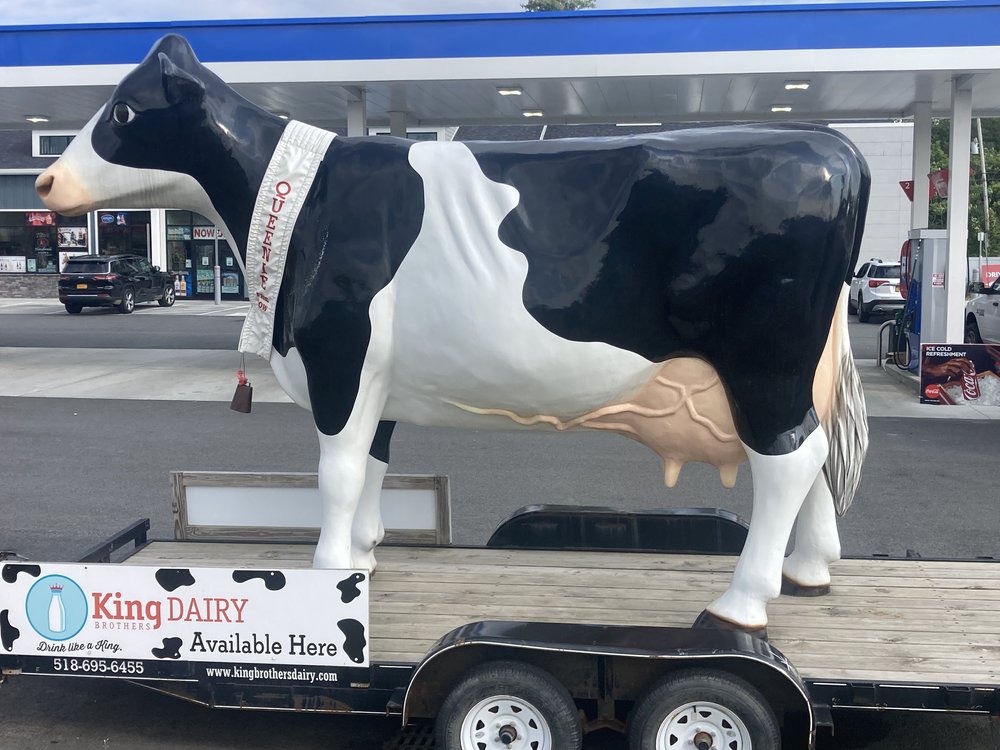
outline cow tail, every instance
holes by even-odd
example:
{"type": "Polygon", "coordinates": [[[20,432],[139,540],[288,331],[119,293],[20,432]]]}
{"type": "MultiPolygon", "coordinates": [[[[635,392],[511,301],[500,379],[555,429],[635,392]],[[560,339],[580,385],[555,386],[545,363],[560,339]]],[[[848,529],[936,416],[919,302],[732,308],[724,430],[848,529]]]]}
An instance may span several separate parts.
{"type": "Polygon", "coordinates": [[[836,364],[835,387],[831,410],[827,420],[827,431],[830,449],[823,471],[834,501],[837,514],[843,516],[850,507],[860,482],[862,465],[868,446],[869,438],[865,398],[851,349],[847,325],[847,299],[850,287],[845,287],[838,305],[834,324],[838,329],[836,333],[836,364]]]}

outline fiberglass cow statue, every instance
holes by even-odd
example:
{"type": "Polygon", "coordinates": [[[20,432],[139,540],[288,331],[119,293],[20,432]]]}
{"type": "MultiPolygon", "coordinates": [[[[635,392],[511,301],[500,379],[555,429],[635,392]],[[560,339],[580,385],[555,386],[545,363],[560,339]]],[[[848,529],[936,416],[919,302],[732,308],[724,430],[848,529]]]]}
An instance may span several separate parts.
{"type": "Polygon", "coordinates": [[[644,136],[505,143],[416,142],[388,137],[347,138],[274,116],[239,96],[198,60],[184,38],[162,38],[35,186],[49,208],[74,215],[102,206],[187,208],[222,225],[244,259],[252,304],[239,348],[268,358],[281,387],[314,416],[321,448],[318,472],[324,515],[314,563],[317,567],[374,569],[373,549],[383,535],[378,498],[395,422],[487,428],[608,430],[630,436],[661,456],[670,485],[686,460],[712,462],[731,486],[739,463],[750,461],[754,495],[752,525],[730,586],[699,618],[700,623],[756,630],[766,626],[766,603],[780,593],[783,577],[810,594],[829,586],[828,563],[840,557],[835,512],[845,510],[855,492],[867,439],[864,405],[847,335],[844,291],[858,254],[870,180],[865,161],[847,139],[824,126],[781,124],[693,128],[644,136]],[[795,519],[799,518],[794,552],[783,558],[795,519]]]}

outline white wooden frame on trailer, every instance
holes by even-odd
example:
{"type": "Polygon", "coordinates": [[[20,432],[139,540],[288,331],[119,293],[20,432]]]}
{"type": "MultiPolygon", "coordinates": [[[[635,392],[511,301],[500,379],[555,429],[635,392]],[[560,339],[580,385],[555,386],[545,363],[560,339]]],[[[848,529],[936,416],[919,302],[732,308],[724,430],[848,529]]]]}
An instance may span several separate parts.
{"type": "MultiPolygon", "coordinates": [[[[241,541],[246,540],[291,541],[316,541],[319,536],[320,500],[317,473],[173,471],[171,475],[174,534],[176,539],[241,541]],[[269,522],[267,508],[279,508],[286,516],[292,507],[294,519],[315,516],[317,524],[277,525],[269,522]],[[226,490],[245,490],[239,507],[232,503],[239,498],[226,490]],[[199,523],[206,515],[217,522],[199,523]],[[252,495],[259,494],[263,503],[255,503],[252,495]],[[229,523],[227,514],[230,510],[234,523],[229,523]]],[[[390,474],[385,476],[382,486],[382,513],[387,522],[385,541],[391,543],[450,544],[452,535],[450,489],[449,477],[440,475],[406,475],[390,474]],[[414,493],[433,494],[431,501],[420,503],[418,524],[393,524],[394,518],[403,521],[413,516],[412,507],[401,513],[401,503],[413,503],[414,493]]]]}

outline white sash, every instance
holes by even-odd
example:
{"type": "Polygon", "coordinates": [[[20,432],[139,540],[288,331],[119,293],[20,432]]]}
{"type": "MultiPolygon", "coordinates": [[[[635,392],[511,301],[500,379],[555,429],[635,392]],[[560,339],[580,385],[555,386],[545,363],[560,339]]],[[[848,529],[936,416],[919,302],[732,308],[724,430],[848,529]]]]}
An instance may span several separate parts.
{"type": "Polygon", "coordinates": [[[269,361],[271,355],[275,308],[293,228],[320,164],[335,134],[294,120],[288,123],[276,147],[268,166],[257,197],[248,233],[246,269],[250,306],[241,334],[238,348],[240,352],[257,355],[269,361]]]}

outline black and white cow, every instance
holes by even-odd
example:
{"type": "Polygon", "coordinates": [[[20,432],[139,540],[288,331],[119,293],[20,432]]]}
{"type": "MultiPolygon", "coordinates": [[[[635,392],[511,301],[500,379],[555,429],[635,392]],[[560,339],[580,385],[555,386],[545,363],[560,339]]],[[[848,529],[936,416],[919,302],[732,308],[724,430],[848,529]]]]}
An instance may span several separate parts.
{"type": "MultiPolygon", "coordinates": [[[[324,153],[295,226],[275,310],[272,366],[281,386],[314,416],[321,446],[319,473],[324,512],[315,566],[374,569],[373,549],[382,537],[378,498],[394,422],[486,428],[606,429],[631,436],[662,456],[668,485],[688,459],[712,462],[731,485],[737,465],[749,459],[755,490],[752,528],[729,589],[707,609],[713,619],[751,629],[766,625],[766,602],[779,594],[782,576],[815,593],[829,585],[828,563],[840,557],[834,511],[851,503],[867,441],[864,407],[846,333],[845,284],[857,258],[870,182],[866,164],[852,144],[827,127],[775,124],[698,128],[633,137],[506,143],[435,143],[380,137],[334,138],[324,153]],[[799,522],[795,551],[782,560],[796,516],[799,522]]],[[[74,215],[101,206],[191,208],[223,225],[237,248],[245,249],[259,188],[287,123],[240,97],[198,61],[185,39],[171,35],[160,40],[54,165],[37,179],[37,189],[49,208],[74,215]]]]}

